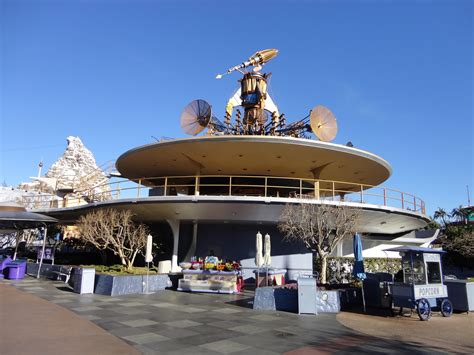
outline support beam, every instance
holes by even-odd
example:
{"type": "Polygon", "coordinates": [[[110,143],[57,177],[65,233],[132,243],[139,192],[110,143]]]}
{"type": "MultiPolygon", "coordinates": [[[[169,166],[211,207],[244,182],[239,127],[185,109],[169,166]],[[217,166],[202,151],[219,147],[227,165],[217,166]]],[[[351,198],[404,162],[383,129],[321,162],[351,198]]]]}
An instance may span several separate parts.
{"type": "Polygon", "coordinates": [[[182,270],[181,269],[178,265],[178,251],[179,239],[180,225],[180,221],[178,220],[174,220],[168,219],[165,221],[167,221],[171,228],[173,235],[173,250],[171,264],[171,272],[179,272],[182,270]]]}
{"type": "Polygon", "coordinates": [[[184,261],[190,261],[192,256],[194,256],[196,251],[197,241],[197,237],[198,225],[197,221],[193,221],[193,229],[192,240],[190,246],[186,255],[184,261]]]}

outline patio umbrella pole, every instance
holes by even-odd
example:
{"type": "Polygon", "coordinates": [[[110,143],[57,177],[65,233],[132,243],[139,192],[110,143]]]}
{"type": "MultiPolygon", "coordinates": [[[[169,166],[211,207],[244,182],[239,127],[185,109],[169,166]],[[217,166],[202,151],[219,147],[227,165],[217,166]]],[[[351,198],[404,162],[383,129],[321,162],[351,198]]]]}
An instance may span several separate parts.
{"type": "Polygon", "coordinates": [[[18,228],[16,231],[16,236],[15,241],[16,239],[15,249],[13,257],[13,260],[16,260],[17,252],[18,251],[19,237],[20,230],[18,228]]]}
{"type": "Polygon", "coordinates": [[[47,231],[47,226],[48,225],[44,224],[44,232],[42,249],[41,258],[40,256],[40,261],[37,273],[37,279],[41,278],[40,277],[40,273],[43,260],[46,245],[47,231]]]}
{"type": "Polygon", "coordinates": [[[362,279],[362,283],[361,290],[362,294],[363,308],[364,313],[366,313],[366,306],[365,301],[364,288],[363,281],[362,279]]]}

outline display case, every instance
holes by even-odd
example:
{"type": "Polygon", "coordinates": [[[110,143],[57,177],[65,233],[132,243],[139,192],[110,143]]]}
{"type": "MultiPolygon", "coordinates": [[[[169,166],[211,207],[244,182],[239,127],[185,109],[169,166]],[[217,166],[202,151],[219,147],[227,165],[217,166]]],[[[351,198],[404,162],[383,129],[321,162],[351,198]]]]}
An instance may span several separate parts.
{"type": "Polygon", "coordinates": [[[242,285],[242,279],[237,271],[200,270],[183,270],[183,278],[178,281],[178,291],[202,292],[221,293],[228,293],[228,294],[240,292],[242,285]]]}

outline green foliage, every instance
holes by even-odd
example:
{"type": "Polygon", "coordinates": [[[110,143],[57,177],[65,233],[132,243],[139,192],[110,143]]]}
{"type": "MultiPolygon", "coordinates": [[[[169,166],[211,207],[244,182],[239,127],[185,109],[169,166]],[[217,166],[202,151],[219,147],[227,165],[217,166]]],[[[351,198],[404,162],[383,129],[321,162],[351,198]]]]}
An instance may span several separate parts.
{"type": "MultiPolygon", "coordinates": [[[[116,265],[107,266],[103,265],[81,265],[81,267],[90,268],[95,268],[97,274],[98,273],[110,275],[117,276],[123,275],[121,276],[128,275],[147,275],[147,267],[134,267],[133,269],[129,270],[123,265],[116,264],[116,265]]],[[[149,273],[152,274],[156,274],[158,270],[154,267],[151,267],[149,273]]]]}
{"type": "Polygon", "coordinates": [[[449,213],[448,213],[440,207],[434,214],[434,219],[439,220],[441,223],[442,234],[437,241],[447,252],[445,259],[449,264],[462,267],[474,267],[474,226],[468,223],[468,215],[472,209],[460,207],[459,208],[455,208],[449,213]]]}
{"type": "Polygon", "coordinates": [[[444,231],[444,235],[439,238],[443,248],[448,252],[447,259],[449,262],[457,266],[461,266],[474,267],[474,229],[472,225],[460,225],[448,224],[444,231]]]}
{"type": "MultiPolygon", "coordinates": [[[[334,257],[328,257],[328,266],[327,271],[329,283],[349,283],[354,281],[352,276],[353,264],[354,258],[334,257]]],[[[364,264],[365,272],[369,273],[384,272],[395,274],[401,270],[401,259],[389,258],[364,258],[364,264]]],[[[319,271],[320,266],[316,258],[315,261],[315,269],[319,271]]]]}

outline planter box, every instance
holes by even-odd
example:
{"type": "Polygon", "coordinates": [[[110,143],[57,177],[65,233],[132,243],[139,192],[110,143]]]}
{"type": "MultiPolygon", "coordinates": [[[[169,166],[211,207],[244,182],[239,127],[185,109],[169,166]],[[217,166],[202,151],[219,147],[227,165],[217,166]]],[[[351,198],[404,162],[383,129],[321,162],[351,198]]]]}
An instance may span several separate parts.
{"type": "MultiPolygon", "coordinates": [[[[53,272],[60,272],[61,270],[62,265],[55,265],[47,264],[43,263],[41,267],[40,277],[53,278],[56,274],[53,272]]],[[[28,262],[27,265],[27,271],[26,269],[27,274],[36,277],[39,265],[38,263],[32,263],[28,262]]]]}
{"type": "Polygon", "coordinates": [[[148,278],[148,290],[147,287],[147,275],[137,275],[117,276],[102,274],[95,274],[95,286],[94,293],[102,295],[115,296],[133,294],[137,294],[160,291],[172,286],[172,282],[167,274],[150,275],[148,278]]]}
{"type": "MultiPolygon", "coordinates": [[[[290,289],[267,287],[260,287],[255,290],[255,295],[253,309],[258,310],[273,310],[286,311],[296,313],[298,313],[298,289],[290,289]]],[[[336,313],[340,311],[339,295],[337,290],[335,291],[317,291],[315,300],[316,306],[317,313],[336,313]]]]}
{"type": "Polygon", "coordinates": [[[278,310],[292,312],[298,312],[298,297],[297,290],[293,289],[288,289],[268,287],[260,287],[255,289],[255,296],[254,300],[253,309],[258,310],[278,310]]]}

